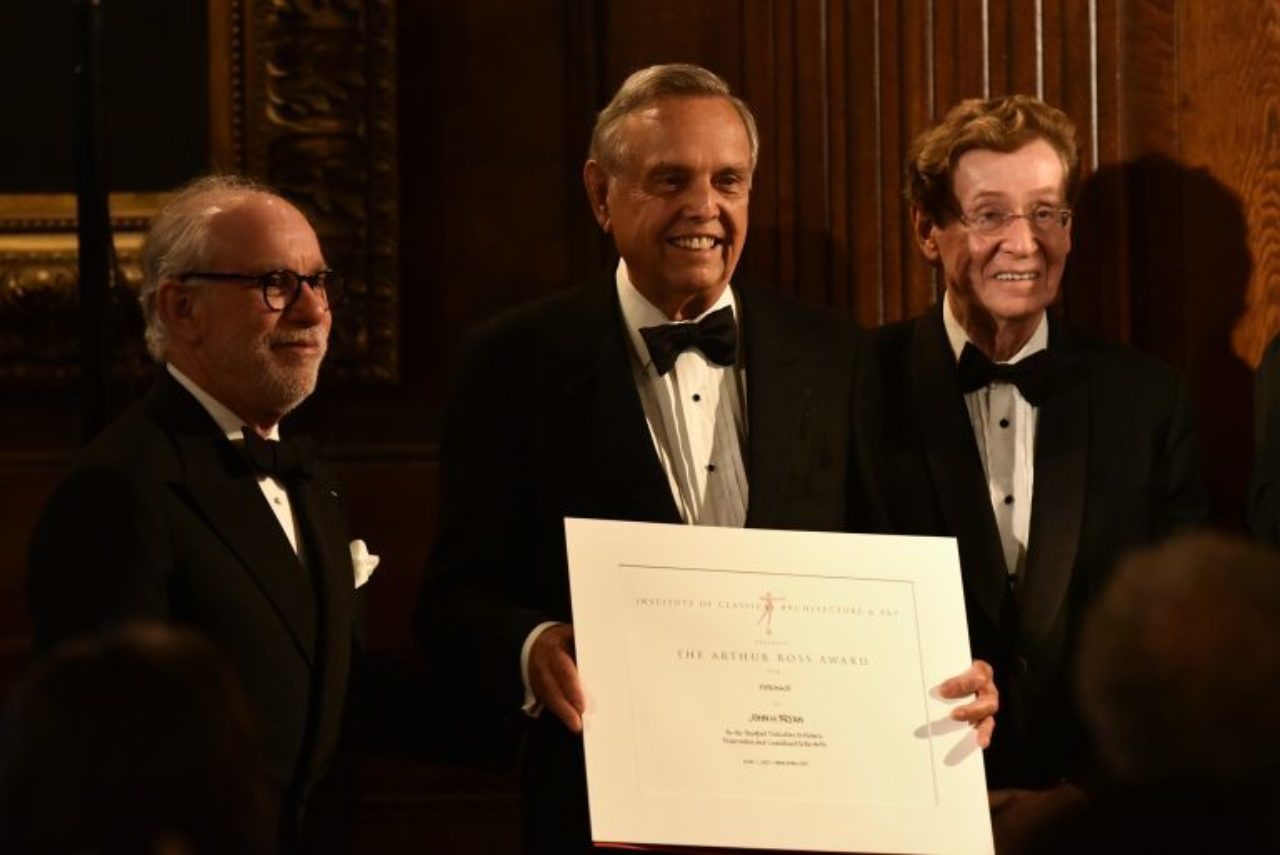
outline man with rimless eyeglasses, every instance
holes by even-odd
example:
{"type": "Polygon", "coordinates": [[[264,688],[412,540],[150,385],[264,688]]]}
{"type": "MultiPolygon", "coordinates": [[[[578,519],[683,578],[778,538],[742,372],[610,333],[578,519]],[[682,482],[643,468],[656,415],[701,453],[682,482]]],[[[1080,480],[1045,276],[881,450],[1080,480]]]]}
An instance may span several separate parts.
{"type": "Polygon", "coordinates": [[[338,746],[355,643],[353,552],[336,481],[300,444],[279,441],[279,421],[313,391],[326,347],[338,277],[328,270],[315,233],[296,207],[262,187],[235,177],[214,176],[182,188],[156,215],[142,251],[142,298],[148,349],[163,366],[150,396],[85,448],[39,519],[30,544],[28,587],[38,650],[135,620],[166,620],[205,635],[226,655],[245,689],[260,732],[269,777],[270,813],[280,826],[263,850],[296,851],[307,800],[338,746]]]}
{"type": "Polygon", "coordinates": [[[919,135],[910,150],[906,191],[916,243],[943,286],[942,298],[924,316],[879,330],[860,415],[859,450],[875,515],[887,532],[958,537],[973,655],[993,664],[1001,697],[1000,722],[985,758],[990,787],[1044,788],[1084,773],[1091,760],[1071,689],[1075,642],[1081,618],[1122,552],[1203,520],[1207,510],[1186,390],[1169,369],[1130,348],[1095,341],[1069,329],[1047,311],[1057,297],[1071,245],[1071,198],[1080,170],[1074,125],[1064,113],[1030,96],[961,101],[940,123],[919,135]]]}

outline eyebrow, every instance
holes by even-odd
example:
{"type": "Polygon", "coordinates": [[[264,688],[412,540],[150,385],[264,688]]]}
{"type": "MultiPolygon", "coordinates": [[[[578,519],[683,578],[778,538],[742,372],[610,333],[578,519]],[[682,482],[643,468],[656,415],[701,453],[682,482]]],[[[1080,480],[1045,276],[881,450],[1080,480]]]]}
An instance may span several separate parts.
{"type": "MultiPolygon", "coordinates": [[[[646,174],[651,174],[663,172],[678,172],[689,173],[699,171],[696,167],[683,163],[667,161],[662,161],[651,166],[646,170],[646,174]]],[[[748,163],[724,163],[709,170],[711,174],[722,174],[726,172],[732,172],[747,173],[751,171],[748,163]]]]}

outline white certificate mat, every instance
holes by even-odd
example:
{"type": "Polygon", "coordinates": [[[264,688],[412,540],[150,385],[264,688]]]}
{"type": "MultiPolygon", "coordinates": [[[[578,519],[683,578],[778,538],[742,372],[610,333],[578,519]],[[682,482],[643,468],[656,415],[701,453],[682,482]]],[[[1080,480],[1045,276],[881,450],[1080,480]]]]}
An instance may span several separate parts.
{"type": "Polygon", "coordinates": [[[587,701],[584,731],[592,836],[596,842],[840,852],[991,853],[993,849],[982,760],[973,729],[947,717],[958,701],[941,700],[935,689],[971,664],[957,551],[954,539],[775,531],[565,519],[578,665],[587,701]]]}

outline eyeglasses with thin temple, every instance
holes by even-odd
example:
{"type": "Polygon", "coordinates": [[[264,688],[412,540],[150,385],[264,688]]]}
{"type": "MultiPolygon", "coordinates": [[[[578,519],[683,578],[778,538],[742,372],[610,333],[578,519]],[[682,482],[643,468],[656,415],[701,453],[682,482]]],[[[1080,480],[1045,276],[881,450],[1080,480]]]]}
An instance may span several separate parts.
{"type": "Polygon", "coordinates": [[[993,236],[1003,233],[1017,219],[1025,219],[1035,232],[1044,236],[1056,236],[1066,229],[1072,217],[1071,208],[1040,205],[1027,213],[1019,214],[997,207],[985,207],[959,215],[959,220],[972,231],[983,236],[993,236]]]}
{"type": "Polygon", "coordinates": [[[276,312],[284,312],[299,299],[303,283],[307,285],[326,308],[341,295],[342,277],[332,269],[326,269],[310,274],[304,274],[288,269],[279,269],[260,273],[206,272],[189,272],[176,277],[179,282],[185,283],[194,279],[202,280],[252,283],[260,288],[264,302],[269,310],[276,312]]]}

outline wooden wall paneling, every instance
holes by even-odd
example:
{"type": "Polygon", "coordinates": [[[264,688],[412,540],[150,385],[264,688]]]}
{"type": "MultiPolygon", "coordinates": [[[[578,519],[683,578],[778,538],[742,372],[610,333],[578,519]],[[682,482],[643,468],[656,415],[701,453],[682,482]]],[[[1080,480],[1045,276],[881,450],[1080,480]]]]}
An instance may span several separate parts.
{"type": "MultiPolygon", "coordinates": [[[[848,163],[846,183],[833,188],[833,194],[844,194],[848,218],[848,236],[844,246],[849,257],[848,282],[854,318],[864,326],[875,327],[886,320],[886,303],[884,289],[886,262],[885,254],[886,232],[884,196],[900,194],[900,183],[882,170],[883,127],[886,121],[881,109],[881,51],[878,3],[845,0],[842,39],[832,38],[833,49],[843,52],[845,81],[842,87],[846,128],[843,158],[848,163]]],[[[896,222],[889,226],[895,232],[902,231],[896,222]]]]}
{"type": "Polygon", "coordinates": [[[1036,95],[1042,90],[1043,70],[1043,0],[989,0],[988,15],[990,22],[990,69],[989,92],[992,97],[1005,94],[1022,93],[1036,95]]]}
{"type": "Polygon", "coordinates": [[[1209,484],[1226,519],[1240,519],[1251,462],[1252,380],[1248,365],[1232,349],[1232,331],[1243,314],[1246,320],[1236,328],[1254,334],[1235,337],[1245,359],[1256,359],[1280,316],[1276,303],[1280,279],[1280,181],[1280,1],[1230,4],[1185,0],[1178,5],[1179,170],[1181,198],[1181,240],[1174,255],[1183,279],[1178,318],[1163,327],[1176,337],[1199,404],[1201,433],[1213,456],[1209,484]]]}
{"type": "Polygon", "coordinates": [[[563,180],[567,195],[563,233],[569,248],[569,276],[575,282],[585,281],[605,268],[612,256],[611,242],[598,226],[591,213],[582,180],[582,168],[588,151],[590,135],[597,115],[611,94],[605,91],[605,60],[601,45],[605,36],[602,7],[593,0],[569,0],[565,5],[565,108],[563,137],[567,149],[563,162],[563,180]],[[572,202],[577,189],[578,205],[572,202]]]}
{"type": "Polygon", "coordinates": [[[733,27],[741,14],[741,0],[700,0],[694,4],[686,0],[596,0],[602,22],[602,48],[606,73],[604,98],[608,98],[631,72],[656,63],[669,62],[693,62],[704,66],[727,78],[736,88],[742,84],[736,77],[742,65],[741,41],[733,27]]]}
{"type": "MultiPolygon", "coordinates": [[[[755,47],[773,63],[766,68],[758,64],[765,76],[759,83],[760,98],[769,108],[759,121],[768,124],[761,128],[762,162],[755,171],[762,180],[767,211],[750,241],[762,241],[770,256],[766,282],[777,288],[794,289],[796,208],[795,45],[795,10],[789,4],[769,4],[762,10],[768,26],[756,28],[756,35],[768,36],[768,45],[756,43],[755,47]]],[[[743,93],[750,100],[755,100],[755,90],[743,93]]]]}
{"type": "Polygon", "coordinates": [[[1129,251],[1128,182],[1116,162],[1121,158],[1120,88],[1117,84],[1118,30],[1115,0],[1062,0],[1052,19],[1060,36],[1061,52],[1052,77],[1053,87],[1047,86],[1046,95],[1076,121],[1084,184],[1076,201],[1077,214],[1073,226],[1073,249],[1063,299],[1068,317],[1078,324],[1119,342],[1130,339],[1129,284],[1127,273],[1129,251]]]}
{"type": "Polygon", "coordinates": [[[1026,90],[1020,88],[1014,77],[1019,52],[1034,48],[1033,38],[1020,44],[1016,37],[1020,22],[1024,20],[1034,23],[1035,1],[1009,4],[1008,0],[981,0],[977,29],[983,36],[983,45],[980,55],[983,65],[982,88],[972,97],[993,97],[1026,90]]]}
{"type": "Polygon", "coordinates": [[[1120,7],[1125,0],[1094,0],[1096,7],[1094,16],[1096,23],[1096,112],[1099,117],[1095,143],[1096,153],[1093,165],[1120,158],[1122,143],[1120,112],[1123,106],[1121,80],[1122,50],[1120,23],[1120,7]]]}
{"type": "Polygon", "coordinates": [[[832,229],[830,195],[834,178],[832,167],[832,129],[828,98],[829,87],[826,3],[795,4],[793,37],[796,43],[791,53],[794,63],[792,102],[794,106],[794,163],[792,172],[795,189],[795,261],[787,289],[816,302],[831,302],[831,249],[832,229]]]}
{"type": "Polygon", "coordinates": [[[847,191],[851,178],[849,135],[853,132],[852,117],[848,109],[849,98],[846,89],[851,80],[847,68],[851,58],[845,49],[845,34],[849,25],[847,6],[838,0],[827,4],[824,37],[825,81],[824,104],[828,125],[824,153],[828,163],[825,196],[828,214],[826,236],[828,266],[827,303],[849,316],[853,315],[856,303],[852,272],[855,262],[850,255],[850,232],[852,220],[851,200],[847,191]]]}
{"type": "MultiPolygon", "coordinates": [[[[1038,0],[1040,29],[1038,48],[1041,55],[1037,90],[1032,93],[1052,104],[1062,107],[1064,83],[1066,72],[1064,56],[1068,53],[1065,43],[1069,22],[1065,20],[1069,7],[1078,7],[1080,3],[1069,0],[1038,0]]],[[[1088,0],[1083,0],[1087,15],[1088,0]]]]}
{"type": "Polygon", "coordinates": [[[750,234],[743,259],[744,276],[772,287],[786,288],[790,284],[793,273],[795,214],[794,178],[795,158],[795,133],[791,118],[793,85],[793,19],[791,7],[783,4],[746,2],[742,8],[743,84],[739,94],[753,107],[760,135],[760,157],[753,181],[750,234]]]}
{"type": "MultiPolygon", "coordinates": [[[[1176,366],[1184,364],[1181,345],[1184,272],[1175,250],[1183,242],[1181,182],[1171,175],[1169,167],[1180,161],[1180,125],[1179,38],[1176,30],[1177,0],[1136,0],[1123,7],[1124,56],[1130,72],[1124,80],[1123,107],[1125,141],[1121,174],[1129,200],[1125,232],[1130,244],[1127,270],[1129,323],[1127,331],[1130,342],[1176,366]]],[[[1104,329],[1115,321],[1103,315],[1104,329]]]]}
{"type": "Polygon", "coordinates": [[[893,4],[881,4],[881,44],[884,49],[880,78],[884,137],[881,149],[883,161],[882,172],[896,189],[882,198],[886,259],[885,270],[886,320],[892,321],[920,314],[933,304],[938,293],[933,272],[920,257],[912,239],[909,215],[901,193],[906,150],[914,136],[932,121],[936,110],[933,35],[931,31],[933,8],[932,0],[903,0],[892,15],[893,4]]]}
{"type": "Polygon", "coordinates": [[[1198,42],[1188,46],[1184,73],[1188,81],[1190,105],[1199,112],[1218,115],[1219,121],[1188,129],[1187,153],[1198,161],[1212,160],[1226,166],[1226,176],[1241,194],[1249,227],[1248,244],[1254,264],[1245,309],[1233,334],[1233,350],[1250,365],[1256,365],[1268,343],[1280,329],[1280,153],[1280,2],[1259,2],[1245,14],[1229,21],[1224,10],[1191,6],[1180,29],[1185,33],[1202,32],[1209,26],[1231,36],[1234,54],[1215,60],[1210,46],[1198,42]],[[1222,93],[1201,92],[1201,82],[1215,82],[1222,93]]]}
{"type": "MultiPolygon", "coordinates": [[[[907,252],[915,249],[908,246],[909,226],[901,194],[904,153],[910,137],[904,128],[903,73],[906,60],[903,55],[901,5],[874,0],[877,13],[878,64],[875,80],[879,127],[877,168],[884,186],[884,192],[877,198],[880,244],[881,295],[881,322],[892,322],[911,316],[908,294],[923,275],[929,276],[907,252]]],[[[916,61],[922,61],[924,48],[923,43],[911,56],[916,61]]],[[[923,14],[916,27],[923,27],[923,14]]]]}
{"type": "Polygon", "coordinates": [[[928,106],[931,121],[940,118],[956,103],[965,98],[984,97],[989,66],[989,33],[987,10],[988,0],[933,0],[931,8],[926,8],[925,26],[931,28],[932,64],[932,93],[919,93],[932,101],[928,106]]]}

